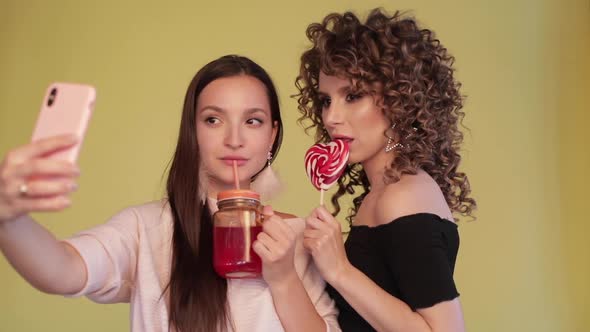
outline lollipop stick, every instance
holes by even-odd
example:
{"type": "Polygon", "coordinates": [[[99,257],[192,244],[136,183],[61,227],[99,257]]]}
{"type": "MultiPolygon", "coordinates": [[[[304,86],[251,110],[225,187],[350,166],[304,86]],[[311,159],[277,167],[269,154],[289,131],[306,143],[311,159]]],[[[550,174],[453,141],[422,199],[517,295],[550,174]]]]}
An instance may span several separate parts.
{"type": "Polygon", "coordinates": [[[235,160],[233,160],[233,169],[234,181],[235,187],[236,189],[240,189],[239,180],[237,165],[237,161],[235,160]]]}
{"type": "Polygon", "coordinates": [[[320,206],[323,206],[324,204],[324,190],[322,189],[320,189],[320,206]]]}

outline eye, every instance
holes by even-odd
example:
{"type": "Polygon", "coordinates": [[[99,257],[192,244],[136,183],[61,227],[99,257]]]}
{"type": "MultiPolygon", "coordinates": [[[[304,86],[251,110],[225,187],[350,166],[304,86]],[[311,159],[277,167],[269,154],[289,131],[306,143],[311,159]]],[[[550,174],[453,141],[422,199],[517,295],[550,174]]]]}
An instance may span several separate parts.
{"type": "Polygon", "coordinates": [[[206,123],[212,125],[219,124],[221,122],[220,119],[219,119],[215,117],[207,117],[205,120],[206,123]]]}
{"type": "Polygon", "coordinates": [[[264,123],[262,119],[256,118],[252,118],[250,119],[249,119],[245,122],[249,125],[259,126],[262,125],[264,123]]]}
{"type": "Polygon", "coordinates": [[[328,97],[321,97],[319,100],[320,105],[322,109],[329,108],[329,107],[331,104],[331,99],[328,97]]]}
{"type": "Polygon", "coordinates": [[[362,94],[358,94],[350,93],[346,95],[346,101],[349,102],[353,102],[357,100],[362,98],[363,96],[362,94]]]}

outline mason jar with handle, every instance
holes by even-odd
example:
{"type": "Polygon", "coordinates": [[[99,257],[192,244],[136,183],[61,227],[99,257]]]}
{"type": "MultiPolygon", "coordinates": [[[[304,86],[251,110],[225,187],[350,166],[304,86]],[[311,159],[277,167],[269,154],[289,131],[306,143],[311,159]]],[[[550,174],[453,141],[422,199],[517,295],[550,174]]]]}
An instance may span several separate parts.
{"type": "Polygon", "coordinates": [[[213,216],[214,228],[213,241],[214,245],[213,260],[215,271],[224,278],[257,278],[261,276],[262,264],[260,258],[252,249],[252,244],[262,230],[262,218],[259,194],[253,191],[236,189],[218,193],[218,210],[213,216]]]}

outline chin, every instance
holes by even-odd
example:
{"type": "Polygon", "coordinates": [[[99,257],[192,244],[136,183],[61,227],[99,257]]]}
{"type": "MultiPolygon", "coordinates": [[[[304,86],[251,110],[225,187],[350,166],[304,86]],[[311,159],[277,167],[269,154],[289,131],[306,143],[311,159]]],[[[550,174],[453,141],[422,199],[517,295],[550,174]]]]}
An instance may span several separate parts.
{"type": "Polygon", "coordinates": [[[351,153],[350,155],[349,153],[348,165],[350,165],[361,162],[362,160],[359,159],[358,156],[355,155],[351,153]]]}

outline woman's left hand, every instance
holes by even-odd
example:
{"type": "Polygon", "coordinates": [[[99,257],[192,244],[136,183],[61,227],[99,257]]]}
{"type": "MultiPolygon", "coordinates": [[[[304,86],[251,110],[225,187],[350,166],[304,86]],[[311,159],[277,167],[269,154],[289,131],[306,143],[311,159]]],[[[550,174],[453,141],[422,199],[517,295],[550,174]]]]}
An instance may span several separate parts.
{"type": "Polygon", "coordinates": [[[270,206],[264,206],[263,213],[265,219],[263,223],[263,231],[257,235],[257,239],[253,244],[253,250],[260,256],[262,263],[262,274],[264,279],[271,287],[279,285],[283,282],[289,282],[292,277],[298,278],[295,268],[294,259],[294,251],[296,239],[296,233],[282,218],[275,214],[270,206]]]}
{"type": "Polygon", "coordinates": [[[313,210],[311,214],[306,219],[306,228],[304,232],[304,246],[311,254],[316,265],[322,276],[328,283],[333,284],[338,276],[346,270],[350,265],[344,247],[340,223],[322,206],[313,210]]]}

